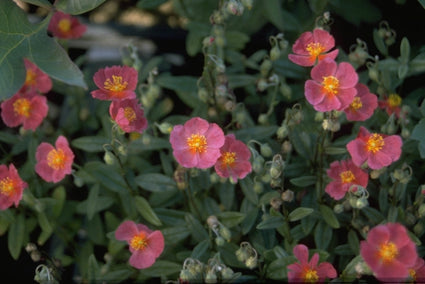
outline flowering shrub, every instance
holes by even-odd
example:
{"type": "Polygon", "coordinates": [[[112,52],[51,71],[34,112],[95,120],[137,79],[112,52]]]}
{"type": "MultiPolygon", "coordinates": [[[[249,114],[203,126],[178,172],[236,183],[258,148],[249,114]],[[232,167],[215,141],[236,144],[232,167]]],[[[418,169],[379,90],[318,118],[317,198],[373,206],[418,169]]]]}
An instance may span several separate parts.
{"type": "MultiPolygon", "coordinates": [[[[412,19],[424,1],[359,1],[199,0],[108,1],[104,0],[19,1],[1,0],[0,5],[0,32],[0,81],[1,116],[0,143],[0,237],[5,249],[1,256],[9,259],[3,277],[19,277],[22,267],[30,266],[31,278],[40,283],[132,283],[157,282],[167,283],[336,282],[425,282],[425,181],[423,176],[425,153],[425,97],[422,84],[425,67],[425,43],[405,29],[395,30],[384,8],[395,4],[406,9],[412,19]],[[118,11],[117,19],[126,20],[160,16],[184,30],[184,52],[178,51],[179,44],[153,42],[159,53],[151,55],[140,40],[149,38],[154,30],[135,28],[134,36],[127,36],[132,28],[117,21],[110,25],[98,20],[118,11]],[[110,48],[121,52],[114,58],[110,48]],[[12,268],[14,263],[19,264],[19,271],[12,268]]],[[[176,38],[178,29],[165,29],[159,38],[176,38]]]]}

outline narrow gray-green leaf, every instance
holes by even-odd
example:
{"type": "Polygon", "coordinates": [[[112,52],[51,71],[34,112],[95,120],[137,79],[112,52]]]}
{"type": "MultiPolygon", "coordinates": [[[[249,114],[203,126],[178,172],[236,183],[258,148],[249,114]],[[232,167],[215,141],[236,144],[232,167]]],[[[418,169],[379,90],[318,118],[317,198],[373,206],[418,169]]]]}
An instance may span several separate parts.
{"type": "Polygon", "coordinates": [[[295,209],[289,214],[289,221],[291,221],[291,222],[299,220],[313,213],[315,209],[303,207],[299,207],[295,209]]]}
{"type": "Polygon", "coordinates": [[[11,223],[10,226],[8,233],[7,242],[8,240],[8,248],[11,255],[13,259],[17,260],[19,257],[21,250],[22,249],[25,236],[25,222],[24,215],[20,214],[15,218],[15,222],[11,223]]]}
{"type": "Polygon", "coordinates": [[[335,229],[340,227],[339,221],[338,220],[333,210],[329,207],[325,205],[320,205],[320,207],[319,208],[323,218],[328,225],[335,229]]]}
{"type": "Polygon", "coordinates": [[[58,0],[55,4],[55,5],[57,9],[69,14],[75,15],[84,13],[90,11],[94,9],[105,2],[107,0],[58,0]]]}
{"type": "Polygon", "coordinates": [[[137,211],[150,223],[157,226],[161,226],[162,224],[160,220],[155,213],[147,200],[141,196],[136,196],[135,199],[135,203],[137,211]]]}
{"type": "Polygon", "coordinates": [[[169,191],[177,190],[176,181],[172,178],[159,173],[149,173],[147,174],[142,174],[136,177],[135,181],[139,187],[140,186],[143,189],[154,192],[158,192],[169,191]]]}

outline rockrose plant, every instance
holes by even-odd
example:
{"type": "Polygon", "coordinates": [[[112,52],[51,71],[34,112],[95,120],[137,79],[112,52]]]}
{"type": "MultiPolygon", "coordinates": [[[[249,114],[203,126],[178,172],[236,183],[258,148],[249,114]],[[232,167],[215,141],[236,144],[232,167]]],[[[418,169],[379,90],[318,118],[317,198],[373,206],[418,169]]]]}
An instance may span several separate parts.
{"type": "Polygon", "coordinates": [[[425,94],[423,86],[425,70],[425,39],[419,29],[425,10],[425,1],[391,1],[175,0],[58,0],[0,0],[0,230],[1,280],[19,283],[268,283],[424,283],[425,279],[425,94]]]}

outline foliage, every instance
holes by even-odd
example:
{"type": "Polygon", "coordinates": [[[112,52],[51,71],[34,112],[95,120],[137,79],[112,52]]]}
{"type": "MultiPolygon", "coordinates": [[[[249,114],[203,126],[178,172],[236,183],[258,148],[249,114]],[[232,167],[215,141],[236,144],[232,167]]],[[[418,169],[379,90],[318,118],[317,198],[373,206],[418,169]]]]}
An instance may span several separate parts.
{"type": "Polygon", "coordinates": [[[171,5],[175,14],[185,21],[185,51],[189,57],[202,57],[199,75],[174,74],[162,55],[144,59],[136,45],[130,44],[123,49],[121,61],[113,64],[131,66],[138,71],[137,96],[142,103],[148,127],[143,133],[124,133],[108,115],[109,102],[94,99],[89,93],[96,89],[92,76],[100,67],[82,57],[73,58],[66,42],[47,35],[48,21],[56,9],[68,14],[83,16],[98,9],[106,0],[23,1],[48,12],[44,18],[35,23],[28,21],[27,13],[10,0],[0,1],[0,96],[4,101],[15,94],[25,82],[24,58],[31,60],[54,81],[49,100],[49,114],[37,131],[3,127],[0,133],[1,164],[14,164],[23,180],[28,183],[19,206],[0,211],[0,235],[6,236],[9,253],[15,261],[28,252],[39,265],[33,275],[38,283],[51,277],[58,281],[70,272],[74,280],[83,283],[102,281],[106,283],[159,281],[184,282],[248,282],[258,280],[287,280],[289,265],[297,261],[292,248],[303,243],[324,262],[332,263],[338,273],[335,281],[354,282],[358,277],[367,280],[373,273],[360,256],[360,243],[366,239],[368,231],[379,224],[394,222],[404,225],[421,258],[424,254],[425,217],[423,163],[425,156],[425,96],[421,86],[405,87],[425,71],[425,49],[405,37],[397,38],[390,22],[379,22],[382,13],[371,1],[310,0],[306,1],[254,0],[171,0],[137,1],[134,8],[156,13],[162,5],[171,5]],[[367,121],[349,121],[343,111],[317,112],[304,96],[304,83],[310,79],[310,68],[298,66],[288,59],[293,44],[300,35],[319,26],[332,30],[338,23],[333,16],[344,17],[354,27],[367,21],[377,26],[370,32],[372,43],[357,39],[348,51],[341,47],[336,36],[337,62],[349,62],[355,69],[361,82],[383,102],[393,93],[402,97],[399,116],[379,106],[367,121]],[[178,165],[169,140],[171,128],[194,117],[201,117],[220,126],[226,134],[231,133],[250,148],[252,172],[238,181],[219,177],[213,169],[184,168],[178,165]],[[343,199],[335,200],[324,190],[331,181],[327,173],[331,163],[351,157],[345,146],[355,138],[361,126],[381,134],[402,136],[403,144],[401,158],[381,169],[373,170],[362,167],[370,175],[367,187],[348,192],[343,199]],[[145,269],[136,269],[128,264],[130,254],[127,243],[115,239],[116,228],[127,219],[163,233],[165,249],[152,266],[145,269]],[[66,136],[75,155],[72,174],[56,184],[43,181],[35,171],[37,146],[43,142],[54,143],[59,135],[66,136]],[[277,34],[261,34],[267,48],[252,50],[254,35],[270,25],[277,34]],[[368,47],[378,53],[369,54],[368,47]]]}

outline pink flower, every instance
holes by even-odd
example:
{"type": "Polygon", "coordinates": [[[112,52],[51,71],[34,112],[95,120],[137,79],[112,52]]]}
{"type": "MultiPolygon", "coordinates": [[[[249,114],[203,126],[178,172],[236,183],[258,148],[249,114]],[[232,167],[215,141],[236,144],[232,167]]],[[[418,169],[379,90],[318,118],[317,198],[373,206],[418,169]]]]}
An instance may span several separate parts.
{"type": "Polygon", "coordinates": [[[334,60],[337,56],[339,51],[336,50],[329,52],[335,45],[334,37],[326,31],[321,29],[316,28],[311,32],[306,32],[301,35],[295,42],[292,49],[295,54],[289,54],[288,57],[292,62],[301,66],[312,66],[316,64],[316,61],[320,61],[326,58],[334,60]]]}
{"type": "Polygon", "coordinates": [[[63,39],[73,39],[80,38],[86,31],[87,27],[79,22],[78,18],[64,13],[60,11],[56,11],[49,22],[48,29],[52,34],[55,37],[63,39]]]}
{"type": "Polygon", "coordinates": [[[170,134],[170,142],[173,150],[173,154],[178,163],[184,167],[188,168],[192,168],[194,167],[204,169],[213,166],[221,155],[220,149],[223,145],[225,140],[223,131],[217,124],[208,122],[202,118],[196,117],[189,120],[183,125],[175,125],[170,134]]]}
{"type": "Polygon", "coordinates": [[[72,169],[72,164],[74,159],[74,155],[72,151],[69,147],[67,139],[63,136],[59,136],[57,139],[54,148],[51,144],[44,142],[39,145],[36,151],[36,157],[37,163],[35,167],[35,170],[39,176],[48,182],[53,182],[55,183],[61,181],[66,175],[71,173],[72,169]]]}
{"type": "Polygon", "coordinates": [[[327,171],[328,176],[333,179],[326,187],[325,190],[330,196],[336,200],[342,199],[349,190],[355,192],[357,189],[357,185],[364,187],[366,187],[368,183],[368,173],[364,171],[358,167],[350,160],[346,160],[339,162],[340,161],[335,161],[330,164],[330,168],[327,171]]]}
{"type": "Polygon", "coordinates": [[[111,116],[124,132],[137,132],[141,133],[147,128],[148,124],[146,119],[144,116],[144,112],[139,103],[138,105],[137,99],[124,99],[126,100],[112,101],[109,110],[111,116]]]}
{"type": "Polygon", "coordinates": [[[384,95],[384,100],[379,101],[378,104],[380,108],[385,109],[385,110],[389,116],[393,114],[394,112],[396,117],[400,117],[401,106],[400,108],[400,106],[402,102],[402,98],[397,94],[390,94],[388,97],[384,95]]]}
{"type": "Polygon", "coordinates": [[[138,74],[137,70],[131,67],[127,66],[113,66],[111,67],[107,67],[103,69],[99,69],[94,75],[93,79],[97,87],[99,87],[99,90],[95,90],[91,92],[92,96],[97,99],[104,100],[111,100],[132,99],[136,98],[135,90],[137,86],[138,74]]]}
{"type": "Polygon", "coordinates": [[[307,282],[311,283],[322,282],[326,280],[326,278],[333,278],[337,277],[337,273],[335,269],[331,263],[327,262],[323,262],[318,265],[319,259],[319,253],[314,253],[309,263],[308,260],[309,256],[308,247],[302,244],[298,244],[293,249],[293,255],[297,258],[299,262],[288,265],[288,282],[307,282]]]}
{"type": "Polygon", "coordinates": [[[409,268],[414,266],[418,256],[414,242],[410,239],[406,229],[403,225],[396,223],[388,223],[384,225],[378,225],[370,230],[365,241],[360,241],[360,254],[364,260],[374,273],[375,277],[381,281],[398,281],[406,279],[409,275],[409,268]]]}
{"type": "Polygon", "coordinates": [[[14,204],[16,208],[19,204],[19,203],[22,198],[23,190],[28,187],[27,183],[22,180],[13,164],[9,164],[9,168],[5,165],[0,165],[0,210],[5,210],[10,207],[14,204]]]}
{"type": "Polygon", "coordinates": [[[402,140],[400,136],[396,135],[387,135],[375,133],[371,133],[361,125],[357,138],[351,141],[347,145],[347,149],[350,154],[355,165],[361,167],[366,162],[371,169],[379,169],[389,165],[398,160],[401,154],[402,140]]]}
{"type": "Polygon", "coordinates": [[[305,84],[305,95],[308,102],[313,105],[314,109],[322,112],[334,110],[342,110],[349,106],[353,100],[357,92],[355,87],[358,81],[358,76],[354,68],[348,62],[343,62],[338,65],[336,62],[330,59],[324,59],[317,64],[311,71],[312,80],[307,80],[305,84]]]}
{"type": "Polygon", "coordinates": [[[418,257],[413,267],[409,268],[409,273],[411,280],[412,280],[417,283],[425,283],[425,262],[423,258],[418,257]]]}
{"type": "Polygon", "coordinates": [[[115,232],[115,238],[118,240],[127,241],[129,245],[129,249],[132,254],[129,260],[130,265],[138,269],[143,269],[152,266],[164,249],[164,237],[160,230],[153,231],[143,224],[137,224],[132,221],[124,221],[117,229],[115,232]]]}
{"type": "Polygon", "coordinates": [[[49,76],[39,69],[35,64],[28,60],[29,59],[24,58],[24,62],[26,70],[26,78],[24,84],[19,91],[22,93],[26,92],[31,93],[37,92],[44,93],[48,93],[52,88],[52,82],[49,76]]]}
{"type": "Polygon", "coordinates": [[[250,161],[251,153],[246,145],[242,142],[236,139],[233,134],[225,135],[225,140],[224,144],[220,149],[221,155],[215,164],[215,170],[220,177],[227,178],[230,176],[233,180],[233,181],[237,181],[238,178],[243,179],[247,174],[251,172],[252,168],[250,161]]]}
{"type": "Polygon", "coordinates": [[[35,131],[36,129],[42,122],[47,115],[48,111],[48,106],[46,97],[35,93],[20,93],[18,92],[10,98],[1,103],[1,116],[5,124],[9,127],[15,127],[22,124],[25,130],[31,130],[35,131]]]}
{"type": "Polygon", "coordinates": [[[348,107],[344,109],[347,119],[353,121],[364,121],[371,117],[374,111],[378,105],[378,101],[377,96],[371,93],[366,85],[359,83],[356,85],[357,93],[352,102],[348,107]]]}

